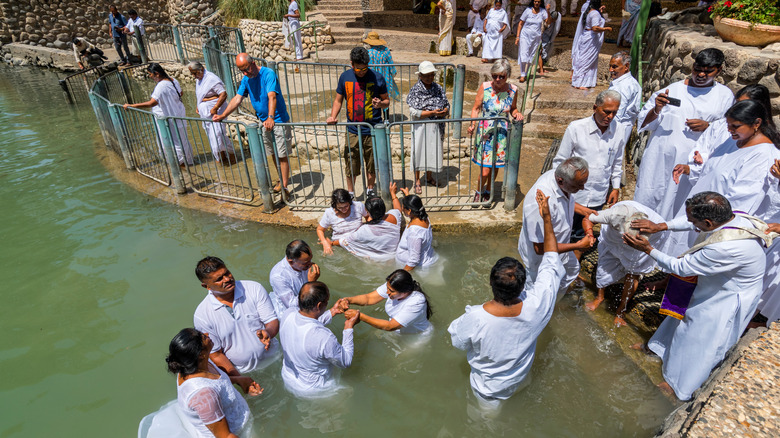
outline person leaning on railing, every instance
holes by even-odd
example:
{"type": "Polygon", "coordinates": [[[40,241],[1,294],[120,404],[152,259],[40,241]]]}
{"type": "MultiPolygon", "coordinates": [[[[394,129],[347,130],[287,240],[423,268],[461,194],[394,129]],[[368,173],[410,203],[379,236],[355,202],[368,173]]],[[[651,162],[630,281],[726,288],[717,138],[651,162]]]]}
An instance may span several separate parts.
{"type": "Polygon", "coordinates": [[[74,37],[72,41],[74,56],[80,69],[90,68],[102,65],[108,58],[104,56],[104,52],[96,47],[84,38],[82,37],[74,37]]]}

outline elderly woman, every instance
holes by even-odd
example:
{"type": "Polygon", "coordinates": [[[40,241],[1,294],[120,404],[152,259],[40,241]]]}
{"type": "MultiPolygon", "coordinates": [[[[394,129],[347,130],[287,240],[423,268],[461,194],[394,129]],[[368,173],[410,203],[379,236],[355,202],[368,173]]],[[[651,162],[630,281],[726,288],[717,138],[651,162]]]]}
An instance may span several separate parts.
{"type": "Polygon", "coordinates": [[[597,82],[598,56],[604,40],[604,31],[612,31],[611,27],[603,27],[606,21],[602,15],[606,7],[601,4],[601,0],[591,0],[586,13],[582,17],[578,26],[581,32],[576,42],[576,52],[573,47],[572,66],[572,87],[584,90],[595,87],[597,82]]]}
{"type": "Polygon", "coordinates": [[[180,331],[172,340],[169,346],[169,354],[166,358],[168,370],[177,375],[178,406],[186,419],[194,428],[198,438],[216,437],[221,438],[235,437],[243,430],[250,426],[251,413],[245,400],[233,385],[237,384],[246,393],[251,396],[259,395],[264,391],[252,378],[244,376],[230,376],[214,364],[209,358],[213,343],[208,335],[193,328],[188,328],[180,331]]]}
{"type": "Polygon", "coordinates": [[[227,135],[223,124],[211,122],[212,117],[217,114],[222,114],[226,107],[227,93],[224,84],[220,78],[213,73],[205,69],[199,61],[193,61],[188,64],[188,68],[191,74],[196,80],[196,112],[208,121],[202,124],[207,134],[214,159],[223,163],[235,163],[235,156],[232,144],[227,135]]]}
{"type": "Polygon", "coordinates": [[[433,240],[431,224],[420,197],[409,193],[408,189],[404,188],[400,190],[405,194],[402,211],[410,220],[400,239],[396,254],[397,264],[402,265],[404,270],[411,271],[417,267],[426,268],[434,264],[439,258],[433,248],[433,240]]]}
{"type": "Polygon", "coordinates": [[[452,53],[453,31],[456,13],[454,0],[439,0],[436,7],[439,11],[439,24],[438,45],[438,49],[440,56],[450,56],[452,53]]]}
{"type": "MultiPolygon", "coordinates": [[[[186,111],[182,101],[182,90],[177,80],[170,77],[160,64],[150,63],[147,68],[150,77],[157,83],[152,93],[150,100],[142,103],[134,104],[125,104],[123,108],[151,108],[152,113],[158,117],[186,117],[186,111]]],[[[181,166],[194,164],[192,148],[188,138],[186,122],[182,120],[169,120],[168,122],[178,161],[181,166]]]]}
{"type": "Polygon", "coordinates": [[[329,255],[333,254],[332,245],[332,240],[338,240],[349,233],[354,231],[361,227],[363,218],[369,217],[364,205],[362,202],[354,201],[352,196],[347,190],[339,188],[332,191],[331,206],[325,212],[318,225],[316,231],[325,254],[329,255]],[[330,228],[332,229],[332,235],[330,239],[325,236],[325,232],[330,228]]]}
{"type": "MultiPolygon", "coordinates": [[[[476,151],[472,156],[472,161],[482,168],[479,178],[478,189],[475,193],[473,203],[487,202],[490,198],[490,189],[489,182],[494,179],[498,168],[505,167],[505,154],[508,138],[508,121],[483,120],[478,122],[472,121],[468,129],[469,136],[475,132],[476,151]]],[[[492,81],[482,83],[477,90],[475,102],[471,114],[472,118],[482,117],[487,118],[508,116],[517,121],[523,120],[523,115],[517,110],[517,86],[510,84],[506,81],[511,74],[511,65],[506,59],[498,59],[491,68],[492,81]]],[[[479,205],[472,205],[474,209],[479,205]]]]}
{"type": "Polygon", "coordinates": [[[515,44],[519,45],[518,56],[518,64],[520,67],[520,83],[525,82],[528,68],[541,42],[542,32],[543,25],[549,25],[553,19],[549,13],[551,5],[547,4],[543,10],[542,8],[543,0],[533,0],[532,7],[524,10],[519,22],[515,44]]]}
{"type": "MultiPolygon", "coordinates": [[[[422,193],[420,178],[420,172],[425,170],[427,184],[436,187],[437,183],[433,176],[433,172],[440,172],[442,168],[442,142],[446,126],[442,123],[421,123],[414,125],[412,136],[413,144],[410,163],[415,176],[414,191],[417,195],[422,193]]],[[[407,96],[407,103],[410,108],[411,121],[426,120],[440,120],[448,117],[450,105],[446,97],[443,87],[435,82],[436,68],[430,61],[423,61],[419,66],[417,73],[419,78],[418,82],[411,88],[407,96]]]]}
{"type": "Polygon", "coordinates": [[[502,58],[503,54],[503,40],[509,32],[510,22],[506,10],[502,7],[503,3],[502,0],[495,0],[494,6],[487,14],[484,20],[483,30],[484,34],[483,43],[482,62],[487,63],[493,60],[502,58]]]}
{"type": "Polygon", "coordinates": [[[367,34],[367,38],[363,40],[369,55],[369,62],[371,69],[382,74],[387,85],[389,96],[395,100],[400,100],[400,92],[396,83],[395,78],[397,71],[393,65],[394,63],[390,49],[386,45],[386,41],[380,38],[377,32],[372,31],[367,34]]]}
{"type": "Polygon", "coordinates": [[[398,269],[386,277],[386,282],[369,293],[340,299],[337,304],[345,313],[345,317],[349,318],[357,314],[360,321],[364,322],[375,328],[387,331],[396,331],[401,334],[413,334],[424,333],[433,329],[429,320],[433,312],[427,296],[422,290],[418,282],[414,280],[410,273],[402,269],[398,269]],[[349,308],[350,305],[365,306],[374,305],[386,299],[385,310],[390,319],[388,320],[372,317],[364,313],[349,308]]]}
{"type": "Polygon", "coordinates": [[[397,189],[396,182],[391,182],[390,187],[393,209],[387,211],[383,200],[378,197],[371,197],[364,203],[371,219],[356,230],[344,235],[339,239],[330,241],[332,246],[341,246],[354,255],[376,261],[394,260],[401,234],[401,225],[403,221],[401,210],[402,206],[396,194],[397,189]]]}

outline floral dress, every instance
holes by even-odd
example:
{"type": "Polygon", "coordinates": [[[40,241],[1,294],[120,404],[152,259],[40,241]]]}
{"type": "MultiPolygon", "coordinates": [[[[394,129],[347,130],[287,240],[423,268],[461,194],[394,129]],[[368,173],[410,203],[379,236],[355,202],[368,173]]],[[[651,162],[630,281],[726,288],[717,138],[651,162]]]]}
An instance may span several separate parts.
{"type": "MultiPolygon", "coordinates": [[[[476,150],[472,158],[473,162],[482,167],[493,167],[500,168],[505,166],[505,159],[508,134],[508,123],[504,121],[483,120],[479,122],[475,142],[476,150]],[[494,134],[495,135],[496,155],[494,164],[493,157],[494,134]]],[[[494,91],[491,82],[484,82],[483,86],[484,92],[482,98],[482,117],[491,117],[510,116],[509,112],[517,89],[515,85],[509,85],[509,90],[498,93],[494,91]]]]}

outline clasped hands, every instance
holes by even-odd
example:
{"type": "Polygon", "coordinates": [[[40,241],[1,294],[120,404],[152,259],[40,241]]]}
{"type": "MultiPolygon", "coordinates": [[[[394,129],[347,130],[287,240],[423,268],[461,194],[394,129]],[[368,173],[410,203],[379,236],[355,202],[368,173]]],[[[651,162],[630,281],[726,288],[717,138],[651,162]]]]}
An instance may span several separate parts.
{"type": "Polygon", "coordinates": [[[354,320],[359,321],[360,317],[360,311],[357,309],[351,309],[349,306],[349,302],[347,298],[340,298],[334,306],[338,311],[338,313],[343,313],[347,320],[354,320]]]}

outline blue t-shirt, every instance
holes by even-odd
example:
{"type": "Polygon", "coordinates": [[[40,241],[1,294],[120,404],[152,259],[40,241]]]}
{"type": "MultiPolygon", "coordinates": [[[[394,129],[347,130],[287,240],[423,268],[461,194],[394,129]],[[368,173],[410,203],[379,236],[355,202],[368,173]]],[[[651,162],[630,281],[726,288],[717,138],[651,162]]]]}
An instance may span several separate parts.
{"type": "Polygon", "coordinates": [[[119,14],[116,16],[110,13],[108,15],[109,23],[111,28],[112,35],[115,39],[125,34],[118,32],[117,27],[121,28],[127,26],[127,21],[123,15],[119,14]]]}
{"type": "MultiPolygon", "coordinates": [[[[351,69],[341,74],[337,87],[336,92],[344,97],[344,104],[346,107],[347,120],[351,122],[366,122],[373,125],[381,122],[382,116],[382,110],[378,108],[373,107],[372,99],[388,93],[384,77],[379,73],[369,69],[362,78],[357,77],[353,69],[351,69]]],[[[349,126],[348,131],[357,135],[357,126],[349,126]]],[[[366,128],[362,128],[362,135],[367,135],[371,132],[366,128]]]]}
{"type": "Polygon", "coordinates": [[[264,122],[268,117],[268,92],[275,91],[276,95],[276,111],[274,115],[274,121],[277,123],[285,123],[289,121],[289,117],[277,77],[271,69],[264,67],[259,67],[259,72],[257,76],[253,78],[244,75],[236,94],[246,97],[248,96],[259,120],[264,122]]]}

